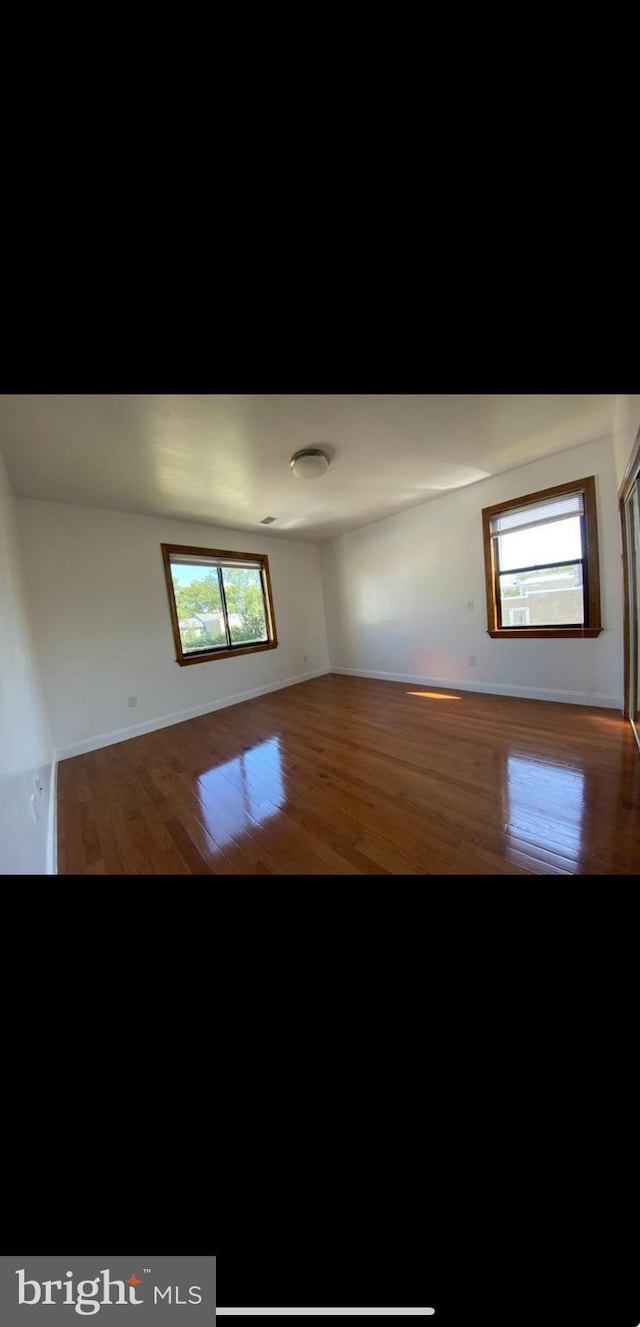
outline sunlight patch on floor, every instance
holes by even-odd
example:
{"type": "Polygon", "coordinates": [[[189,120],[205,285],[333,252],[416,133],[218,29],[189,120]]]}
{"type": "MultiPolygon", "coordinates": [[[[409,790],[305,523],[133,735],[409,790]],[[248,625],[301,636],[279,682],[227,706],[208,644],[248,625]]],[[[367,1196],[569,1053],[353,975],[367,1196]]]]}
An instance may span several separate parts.
{"type": "Polygon", "coordinates": [[[438,692],[422,691],[408,691],[406,694],[413,696],[432,698],[433,699],[460,700],[461,697],[438,692]]]}

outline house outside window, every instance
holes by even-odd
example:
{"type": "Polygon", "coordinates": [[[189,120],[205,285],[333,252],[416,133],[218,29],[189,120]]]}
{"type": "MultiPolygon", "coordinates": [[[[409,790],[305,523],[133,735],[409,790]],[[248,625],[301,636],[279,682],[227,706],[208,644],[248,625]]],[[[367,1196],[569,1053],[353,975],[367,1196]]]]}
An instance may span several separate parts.
{"type": "Polygon", "coordinates": [[[508,625],[519,626],[529,625],[529,611],[528,607],[514,607],[510,606],[508,610],[508,625]]]}

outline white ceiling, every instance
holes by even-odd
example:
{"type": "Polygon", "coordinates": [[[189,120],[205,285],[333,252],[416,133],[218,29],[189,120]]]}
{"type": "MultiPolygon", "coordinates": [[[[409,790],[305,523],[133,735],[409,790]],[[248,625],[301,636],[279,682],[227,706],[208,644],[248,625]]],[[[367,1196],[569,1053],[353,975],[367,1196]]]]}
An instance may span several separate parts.
{"type": "Polygon", "coordinates": [[[613,434],[615,395],[337,395],[0,395],[0,445],[15,495],[254,530],[267,515],[278,519],[267,527],[269,534],[314,541],[326,539],[442,495],[446,492],[561,450],[613,434]],[[288,458],[302,446],[324,446],[332,457],[328,472],[316,481],[300,481],[291,474],[288,458]]]}

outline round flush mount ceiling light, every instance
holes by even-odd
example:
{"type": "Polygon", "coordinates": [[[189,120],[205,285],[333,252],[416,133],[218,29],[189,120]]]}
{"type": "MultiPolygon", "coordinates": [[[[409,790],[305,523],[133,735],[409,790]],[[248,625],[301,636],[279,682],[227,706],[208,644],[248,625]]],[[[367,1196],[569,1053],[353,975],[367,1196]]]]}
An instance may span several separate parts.
{"type": "Polygon", "coordinates": [[[298,451],[290,458],[290,466],[293,473],[298,479],[315,479],[326,473],[329,465],[329,457],[326,452],[319,448],[306,448],[298,451]]]}

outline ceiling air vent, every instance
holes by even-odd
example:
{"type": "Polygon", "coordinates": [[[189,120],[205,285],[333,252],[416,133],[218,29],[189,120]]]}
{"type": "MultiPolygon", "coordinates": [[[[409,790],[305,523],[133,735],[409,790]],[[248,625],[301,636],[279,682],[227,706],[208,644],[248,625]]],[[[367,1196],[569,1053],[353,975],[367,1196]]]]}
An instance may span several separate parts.
{"type": "Polygon", "coordinates": [[[271,516],[267,516],[269,517],[264,518],[260,523],[267,525],[274,522],[278,518],[271,516]]]}

